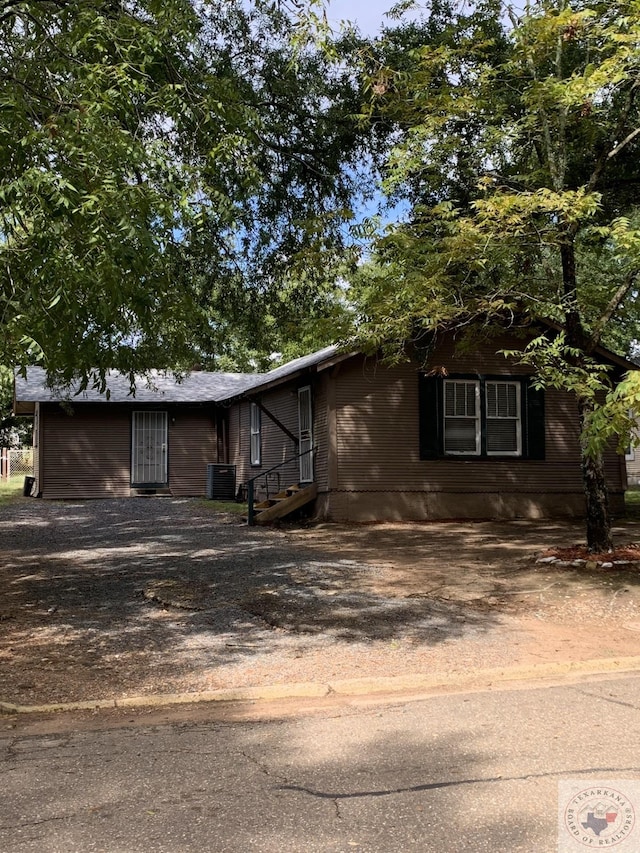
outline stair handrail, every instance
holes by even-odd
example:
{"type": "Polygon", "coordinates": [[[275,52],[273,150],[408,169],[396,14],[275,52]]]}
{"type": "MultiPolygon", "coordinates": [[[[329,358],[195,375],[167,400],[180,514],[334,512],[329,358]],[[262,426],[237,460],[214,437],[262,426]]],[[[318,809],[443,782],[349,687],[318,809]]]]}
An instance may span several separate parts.
{"type": "Polygon", "coordinates": [[[266,471],[262,471],[258,474],[246,481],[247,489],[247,501],[248,505],[247,520],[248,526],[253,526],[255,521],[254,500],[254,489],[255,481],[288,464],[304,456],[314,452],[316,448],[311,446],[311,448],[287,459],[273,466],[266,471]]]}

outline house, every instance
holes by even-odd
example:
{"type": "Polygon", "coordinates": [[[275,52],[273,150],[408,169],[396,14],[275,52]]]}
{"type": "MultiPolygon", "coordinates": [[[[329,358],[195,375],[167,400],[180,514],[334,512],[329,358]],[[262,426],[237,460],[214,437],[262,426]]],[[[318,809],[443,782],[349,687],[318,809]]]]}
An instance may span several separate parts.
{"type": "Polygon", "coordinates": [[[636,487],[640,486],[640,447],[636,446],[629,446],[626,451],[625,456],[628,487],[636,487]]]}
{"type": "MultiPolygon", "coordinates": [[[[191,373],[181,384],[160,377],[153,387],[141,387],[132,399],[121,377],[109,376],[110,398],[90,390],[63,400],[43,384],[44,376],[31,368],[27,380],[16,378],[16,413],[34,413],[37,493],[44,498],[119,497],[151,491],[182,495],[204,495],[208,462],[235,465],[237,487],[253,492],[264,517],[280,515],[293,504],[305,502],[315,518],[361,521],[461,518],[579,516],[585,514],[575,399],[559,390],[536,391],[524,366],[508,361],[501,351],[515,347],[507,333],[470,350],[457,348],[453,335],[445,336],[429,356],[425,370],[417,361],[386,367],[375,358],[329,347],[263,374],[191,373]]],[[[625,459],[611,447],[606,453],[606,473],[613,512],[622,511],[626,484],[625,459]]],[[[612,353],[600,351],[620,373],[635,366],[612,353]]]]}
{"type": "Polygon", "coordinates": [[[140,382],[132,398],[129,379],[114,372],[106,375],[108,394],[93,388],[65,393],[47,387],[44,370],[30,367],[26,379],[16,375],[14,413],[34,415],[33,430],[35,493],[47,499],[124,497],[154,490],[178,496],[203,495],[207,464],[224,456],[224,410],[217,407],[215,400],[226,397],[247,383],[247,375],[194,372],[179,382],[166,375],[158,374],[140,382]]]}

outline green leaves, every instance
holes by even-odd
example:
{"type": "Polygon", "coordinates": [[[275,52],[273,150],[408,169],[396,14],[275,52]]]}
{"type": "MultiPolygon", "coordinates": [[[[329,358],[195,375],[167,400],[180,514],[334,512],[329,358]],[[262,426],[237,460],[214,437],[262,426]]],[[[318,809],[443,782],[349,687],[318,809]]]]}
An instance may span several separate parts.
{"type": "Polygon", "coordinates": [[[533,370],[539,385],[561,389],[575,396],[583,414],[582,453],[596,457],[615,436],[625,445],[640,397],[635,373],[620,385],[597,349],[602,342],[624,355],[640,337],[637,283],[640,273],[640,234],[637,202],[640,156],[639,69],[640,3],[634,0],[606,5],[586,2],[533,2],[507,24],[500,4],[478,4],[467,15],[437,4],[424,24],[425,42],[408,50],[395,65],[384,63],[370,71],[371,115],[379,114],[395,125],[396,143],[387,160],[384,187],[394,200],[405,197],[404,220],[393,224],[377,243],[372,265],[355,276],[353,292],[362,309],[361,339],[367,345],[383,348],[392,359],[404,356],[406,340],[420,343],[431,330],[509,327],[523,332],[522,348],[507,353],[533,370]],[[534,330],[550,326],[554,331],[540,335],[534,330]]]}
{"type": "Polygon", "coordinates": [[[359,160],[364,136],[357,123],[360,90],[351,70],[307,45],[296,57],[289,40],[295,25],[276,7],[217,0],[195,7],[186,0],[143,0],[133,5],[91,0],[81,3],[26,2],[13,5],[0,16],[0,274],[0,306],[4,335],[0,337],[0,362],[24,364],[36,358],[64,379],[114,367],[129,371],[151,367],[178,367],[211,358],[231,340],[251,339],[255,347],[273,348],[274,325],[261,322],[268,313],[275,324],[295,315],[297,329],[305,309],[315,318],[320,306],[332,316],[330,293],[335,293],[338,270],[348,257],[345,237],[353,188],[361,182],[359,160]]]}
{"type": "Polygon", "coordinates": [[[0,22],[0,81],[3,103],[7,105],[0,151],[0,308],[6,332],[0,344],[0,362],[17,364],[43,357],[46,366],[67,376],[75,371],[104,370],[116,362],[127,367],[140,363],[142,337],[156,338],[163,321],[181,310],[173,292],[165,248],[175,240],[176,229],[189,224],[177,211],[195,188],[169,135],[157,134],[158,126],[178,127],[182,110],[174,95],[175,78],[188,73],[190,43],[198,28],[189,6],[175,0],[162,7],[152,3],[140,5],[136,14],[103,2],[64,5],[32,3],[15,4],[0,22]],[[134,309],[139,288],[155,293],[153,323],[149,314],[136,315],[134,309]],[[175,36],[172,26],[181,19],[181,39],[175,36]]]}

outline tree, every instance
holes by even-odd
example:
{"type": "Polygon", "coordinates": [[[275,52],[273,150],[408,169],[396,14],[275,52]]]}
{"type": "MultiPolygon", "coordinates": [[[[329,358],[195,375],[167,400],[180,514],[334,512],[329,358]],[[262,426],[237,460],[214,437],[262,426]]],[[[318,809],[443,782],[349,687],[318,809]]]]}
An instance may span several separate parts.
{"type": "Polygon", "coordinates": [[[198,344],[201,364],[248,367],[257,362],[266,367],[265,358],[275,350],[294,356],[334,341],[349,324],[349,312],[342,297],[341,276],[356,258],[346,227],[355,201],[371,185],[366,158],[369,131],[357,120],[363,92],[353,65],[343,58],[354,53],[360,42],[349,33],[325,50],[306,44],[296,46],[296,24],[282,11],[272,9],[268,14],[223,2],[212,6],[202,38],[201,49],[210,79],[232,79],[239,108],[251,117],[237,152],[232,153],[223,173],[227,182],[221,187],[219,166],[207,156],[210,149],[227,143],[217,138],[217,126],[202,126],[197,132],[197,168],[232,206],[231,227],[221,228],[216,205],[202,205],[199,226],[192,231],[190,244],[180,258],[180,275],[193,286],[206,317],[198,344]],[[237,172],[238,159],[247,167],[237,172]]]}
{"type": "Polygon", "coordinates": [[[406,222],[396,225],[377,245],[377,270],[361,289],[365,320],[361,334],[371,344],[398,350],[403,342],[441,329],[472,325],[474,320],[519,323],[535,329],[536,320],[554,320],[557,330],[539,333],[517,353],[534,369],[540,384],[574,392],[581,424],[581,454],[587,514],[587,544],[592,551],[606,551],[612,545],[602,450],[610,430],[603,430],[602,404],[616,382],[596,349],[602,341],[619,348],[638,336],[639,326],[635,298],[640,265],[640,219],[636,206],[640,172],[640,51],[640,4],[635,0],[605,4],[591,0],[534,0],[518,15],[498,2],[480,2],[466,15],[437,0],[430,6],[430,40],[411,52],[412,67],[397,73],[388,64],[369,69],[371,113],[395,121],[400,141],[390,153],[386,169],[386,190],[410,201],[406,222]]]}
{"type": "Polygon", "coordinates": [[[16,417],[12,415],[13,401],[13,371],[6,368],[0,367],[0,448],[24,446],[32,444],[32,425],[30,419],[16,417]]]}
{"type": "Polygon", "coordinates": [[[188,49],[197,33],[197,21],[188,3],[177,0],[164,4],[149,2],[129,6],[115,2],[5,2],[0,20],[0,84],[4,120],[0,148],[0,293],[3,333],[0,345],[0,363],[11,365],[41,359],[50,371],[68,378],[76,370],[117,368],[128,371],[168,349],[182,354],[181,340],[189,308],[187,295],[173,292],[169,262],[179,231],[189,225],[189,198],[197,189],[183,159],[178,157],[171,135],[191,106],[188,86],[193,64],[188,49]]]}
{"type": "Polygon", "coordinates": [[[7,0],[0,11],[0,313],[0,365],[25,365],[39,360],[53,378],[67,382],[73,375],[100,382],[110,367],[129,373],[154,367],[182,368],[220,354],[230,337],[249,340],[247,349],[265,350],[270,344],[265,317],[300,316],[308,304],[316,311],[331,303],[333,266],[344,254],[343,228],[356,176],[357,151],[362,139],[354,117],[360,96],[354,74],[321,52],[302,45],[296,53],[289,42],[295,24],[271,3],[245,4],[231,0],[194,4],[184,0],[7,0]]]}

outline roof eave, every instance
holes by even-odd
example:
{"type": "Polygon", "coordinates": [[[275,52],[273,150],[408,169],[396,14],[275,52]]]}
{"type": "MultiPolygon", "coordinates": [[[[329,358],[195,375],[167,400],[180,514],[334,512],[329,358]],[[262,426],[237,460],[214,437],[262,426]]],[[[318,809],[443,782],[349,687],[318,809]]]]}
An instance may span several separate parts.
{"type": "Polygon", "coordinates": [[[229,397],[220,399],[217,402],[228,404],[244,399],[249,399],[253,396],[264,393],[278,386],[286,384],[303,376],[315,373],[319,373],[332,367],[337,364],[360,354],[359,351],[350,351],[329,356],[325,359],[313,365],[306,366],[287,374],[273,379],[264,383],[253,385],[243,391],[229,397]]]}

